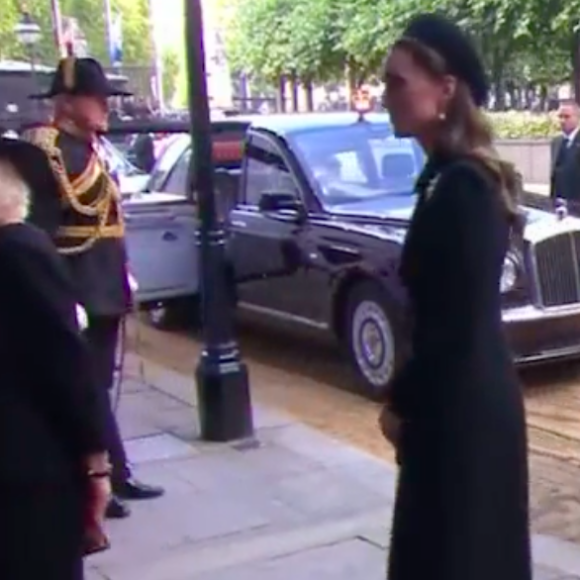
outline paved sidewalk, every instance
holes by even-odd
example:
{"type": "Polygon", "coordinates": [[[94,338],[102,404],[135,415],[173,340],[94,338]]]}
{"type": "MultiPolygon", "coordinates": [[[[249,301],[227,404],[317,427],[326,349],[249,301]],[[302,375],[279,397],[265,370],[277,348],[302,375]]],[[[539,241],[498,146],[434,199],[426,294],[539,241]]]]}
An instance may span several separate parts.
{"type": "MultiPolygon", "coordinates": [[[[388,464],[306,427],[287,417],[256,406],[255,410],[258,444],[220,445],[196,441],[196,417],[193,380],[169,372],[147,363],[143,374],[138,360],[132,357],[129,364],[119,411],[127,446],[139,477],[165,486],[168,494],[159,500],[134,504],[131,519],[109,523],[113,549],[88,560],[89,580],[384,580],[389,517],[394,494],[395,472],[388,464]]],[[[580,578],[580,548],[546,536],[535,538],[536,580],[580,578]]]]}

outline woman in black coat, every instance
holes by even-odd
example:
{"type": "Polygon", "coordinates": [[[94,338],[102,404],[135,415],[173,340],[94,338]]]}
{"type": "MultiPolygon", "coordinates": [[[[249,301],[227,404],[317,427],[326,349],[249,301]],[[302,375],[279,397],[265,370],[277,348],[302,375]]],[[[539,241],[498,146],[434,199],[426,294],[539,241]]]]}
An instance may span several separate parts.
{"type": "Polygon", "coordinates": [[[480,60],[469,41],[455,25],[438,15],[422,15],[413,20],[400,40],[393,47],[385,64],[385,105],[390,112],[394,128],[399,137],[417,137],[429,158],[417,185],[418,202],[405,245],[400,274],[409,294],[413,325],[411,357],[395,378],[391,395],[380,420],[384,433],[397,444],[400,470],[393,524],[388,580],[532,580],[529,530],[527,447],[523,398],[502,328],[501,273],[512,233],[517,230],[517,196],[520,182],[512,166],[502,161],[492,148],[492,136],[480,108],[487,100],[487,85],[480,60]]]}
{"type": "Polygon", "coordinates": [[[96,548],[103,537],[91,536],[92,546],[85,544],[88,532],[98,532],[109,495],[109,470],[100,409],[104,403],[90,377],[86,348],[79,330],[74,294],[64,266],[51,241],[45,233],[26,223],[29,189],[25,175],[44,176],[47,180],[33,183],[35,187],[56,188],[43,153],[28,143],[0,139],[0,373],[0,579],[5,580],[82,580],[82,557],[87,547],[96,548]]]}

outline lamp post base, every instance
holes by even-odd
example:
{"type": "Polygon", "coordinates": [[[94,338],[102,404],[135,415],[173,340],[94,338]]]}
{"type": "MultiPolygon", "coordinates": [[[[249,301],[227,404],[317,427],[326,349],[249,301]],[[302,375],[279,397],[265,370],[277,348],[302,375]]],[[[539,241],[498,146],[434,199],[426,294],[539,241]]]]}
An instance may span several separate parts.
{"type": "Polygon", "coordinates": [[[248,371],[246,365],[238,361],[220,362],[214,362],[206,355],[201,357],[200,361],[196,370],[196,376],[200,429],[200,435],[202,440],[214,442],[229,442],[253,437],[254,433],[251,400],[248,376],[248,371]]]}

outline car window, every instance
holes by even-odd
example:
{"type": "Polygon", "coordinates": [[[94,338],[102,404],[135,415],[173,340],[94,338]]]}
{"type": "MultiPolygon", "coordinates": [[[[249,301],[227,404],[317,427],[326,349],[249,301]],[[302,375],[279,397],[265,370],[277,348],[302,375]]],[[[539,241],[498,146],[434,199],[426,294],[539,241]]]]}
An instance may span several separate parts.
{"type": "Polygon", "coordinates": [[[141,171],[127,160],[123,154],[109,139],[102,137],[100,140],[100,147],[106,163],[110,171],[115,174],[126,177],[142,174],[143,172],[141,171]]]}
{"type": "Polygon", "coordinates": [[[392,195],[413,195],[417,178],[424,164],[424,155],[419,145],[412,139],[398,138],[393,134],[391,126],[387,123],[358,122],[350,125],[326,126],[298,132],[291,137],[291,145],[315,191],[323,205],[336,205],[367,198],[392,195]]]}
{"type": "Polygon", "coordinates": [[[334,156],[338,163],[338,169],[340,177],[342,180],[355,183],[364,183],[366,180],[364,168],[361,163],[361,160],[355,151],[346,151],[338,153],[334,156]]]}
{"type": "Polygon", "coordinates": [[[245,203],[249,205],[258,205],[261,195],[265,192],[290,193],[298,196],[297,186],[289,168],[280,154],[252,141],[246,148],[246,180],[245,203]]]}
{"type": "Polygon", "coordinates": [[[190,138],[178,136],[180,137],[174,137],[172,141],[167,143],[166,147],[160,154],[160,156],[151,174],[146,190],[152,192],[161,191],[165,190],[165,185],[169,175],[172,171],[177,162],[189,146],[190,138]]]}
{"type": "Polygon", "coordinates": [[[169,175],[162,188],[162,192],[178,195],[182,195],[185,197],[187,194],[187,190],[189,170],[189,166],[191,155],[191,148],[188,148],[181,156],[173,167],[169,175]]]}

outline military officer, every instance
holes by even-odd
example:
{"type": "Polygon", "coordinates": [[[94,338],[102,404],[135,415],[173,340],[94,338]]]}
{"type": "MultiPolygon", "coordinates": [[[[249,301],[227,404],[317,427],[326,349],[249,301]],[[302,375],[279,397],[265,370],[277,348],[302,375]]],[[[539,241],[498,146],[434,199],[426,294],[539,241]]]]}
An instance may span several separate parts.
{"type": "MultiPolygon", "coordinates": [[[[25,137],[45,151],[59,183],[60,199],[48,196],[39,188],[33,194],[32,220],[53,237],[73,276],[79,301],[85,308],[89,321],[86,335],[92,349],[93,371],[103,389],[110,389],[114,378],[116,346],[121,323],[130,306],[131,292],[129,287],[123,223],[118,186],[99,153],[99,134],[107,128],[108,98],[127,94],[111,86],[99,62],[89,58],[80,58],[70,55],[60,61],[49,91],[31,98],[52,99],[54,108],[53,123],[29,130],[25,137]]],[[[143,484],[133,478],[113,410],[109,405],[106,421],[110,457],[113,468],[112,482],[114,494],[107,513],[110,518],[124,518],[130,513],[124,500],[156,498],[164,493],[161,488],[143,484]]]]}

